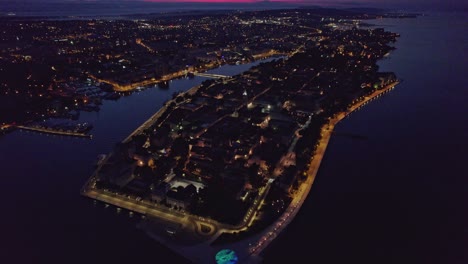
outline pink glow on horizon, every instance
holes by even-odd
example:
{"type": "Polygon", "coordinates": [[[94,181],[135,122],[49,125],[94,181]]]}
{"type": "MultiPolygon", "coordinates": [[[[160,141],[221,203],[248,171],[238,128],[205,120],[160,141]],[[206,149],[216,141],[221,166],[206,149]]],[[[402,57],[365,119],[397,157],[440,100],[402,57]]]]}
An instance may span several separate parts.
{"type": "Polygon", "coordinates": [[[146,2],[160,2],[165,3],[182,2],[180,3],[186,2],[197,3],[195,2],[202,3],[251,3],[270,2],[279,2],[292,3],[305,2],[302,0],[270,0],[266,1],[260,0],[171,0],[173,1],[167,0],[143,0],[146,2]]]}
{"type": "Polygon", "coordinates": [[[254,3],[259,1],[251,0],[228,0],[230,1],[222,0],[175,0],[171,1],[163,0],[144,0],[147,2],[163,2],[167,3],[176,2],[191,2],[210,3],[254,3]]]}

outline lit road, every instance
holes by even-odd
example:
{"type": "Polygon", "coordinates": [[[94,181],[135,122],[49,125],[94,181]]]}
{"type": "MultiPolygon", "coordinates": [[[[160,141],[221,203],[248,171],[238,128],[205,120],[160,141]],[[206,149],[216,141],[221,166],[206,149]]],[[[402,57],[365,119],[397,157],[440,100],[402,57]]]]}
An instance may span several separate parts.
{"type": "MultiPolygon", "coordinates": [[[[234,226],[220,223],[214,220],[200,217],[195,215],[170,209],[156,204],[147,200],[137,200],[123,195],[96,189],[94,180],[96,174],[88,180],[82,190],[82,194],[88,197],[123,208],[146,215],[153,216],[186,226],[194,222],[197,229],[201,229],[201,224],[209,226],[216,231],[209,243],[223,233],[230,233],[242,231],[248,229],[252,224],[268,193],[273,180],[271,180],[262,188],[249,209],[241,224],[234,226]]],[[[340,113],[331,118],[328,123],[321,128],[321,139],[318,144],[310,163],[306,181],[302,183],[298,190],[295,194],[292,201],[281,217],[272,225],[259,234],[259,238],[248,249],[250,255],[254,256],[258,256],[269,244],[295,217],[310,191],[318,171],[334,128],[337,123],[347,116],[372,100],[396,86],[399,82],[395,82],[379,90],[355,103],[345,112],[340,113]]],[[[139,127],[128,137],[123,142],[127,142],[132,136],[140,133],[156,121],[159,116],[167,110],[167,106],[176,100],[170,100],[162,108],[139,127]]],[[[252,98],[249,102],[253,101],[258,97],[267,92],[270,88],[269,87],[252,98]]],[[[186,92],[191,94],[200,87],[195,87],[186,92]]],[[[311,123],[309,119],[301,129],[306,127],[311,123]]],[[[246,106],[247,102],[237,107],[236,110],[246,106]]],[[[295,144],[300,136],[297,132],[296,137],[293,143],[295,144]]],[[[211,126],[215,124],[225,117],[224,116],[214,122],[211,126]]],[[[248,238],[243,241],[252,241],[253,238],[248,238]]],[[[206,132],[204,129],[198,136],[206,132]]],[[[96,173],[101,169],[100,165],[96,173]]]]}
{"type": "MultiPolygon", "coordinates": [[[[241,224],[237,226],[223,224],[208,218],[204,218],[184,212],[175,211],[146,200],[137,201],[126,196],[102,190],[95,189],[95,176],[100,170],[103,164],[105,164],[111,155],[110,153],[107,157],[96,170],[95,174],[91,177],[82,189],[82,194],[88,197],[132,211],[147,215],[158,217],[174,222],[184,224],[188,221],[193,221],[199,228],[201,223],[210,226],[217,231],[213,238],[217,238],[222,232],[238,232],[246,229],[251,225],[269,190],[271,181],[261,190],[251,206],[241,224]]],[[[128,142],[131,137],[140,133],[154,123],[159,116],[166,111],[169,104],[176,101],[174,99],[169,101],[156,113],[152,116],[127,137],[123,142],[128,142]]],[[[250,102],[268,91],[271,88],[267,88],[252,98],[250,102]]],[[[186,93],[193,93],[200,87],[198,86],[187,91],[186,93]]],[[[247,102],[236,108],[236,110],[246,106],[247,102]]],[[[218,120],[213,123],[220,122],[218,120]]]]}
{"type": "Polygon", "coordinates": [[[88,196],[106,203],[114,205],[118,207],[130,210],[145,215],[149,215],[156,216],[163,219],[173,222],[184,224],[189,220],[189,216],[181,212],[176,211],[168,208],[157,207],[153,204],[143,201],[137,201],[131,198],[126,197],[122,195],[119,195],[108,192],[102,191],[97,191],[94,189],[90,189],[92,190],[88,190],[87,196],[88,196]]]}
{"type": "Polygon", "coordinates": [[[277,55],[281,55],[284,53],[281,53],[275,50],[270,50],[267,52],[253,55],[253,57],[255,60],[269,57],[277,55]]]}
{"type": "MultiPolygon", "coordinates": [[[[120,84],[116,81],[98,78],[98,77],[92,74],[88,73],[87,76],[92,79],[99,82],[108,84],[113,86],[113,90],[120,92],[126,92],[134,90],[139,87],[142,87],[155,84],[162,81],[167,81],[181,77],[186,76],[188,71],[192,71],[195,69],[192,67],[190,67],[186,70],[182,70],[165,75],[158,79],[154,78],[128,84],[120,84]]],[[[283,54],[271,49],[269,52],[262,53],[253,56],[255,60],[262,59],[273,56],[283,54]]],[[[206,71],[217,67],[221,65],[220,63],[216,62],[213,62],[205,64],[201,68],[196,70],[200,71],[206,71]]],[[[204,76],[212,78],[217,75],[210,76],[204,76]]],[[[221,78],[227,78],[224,76],[221,78]]],[[[220,78],[222,77],[214,77],[216,78],[220,78]]]]}
{"type": "Polygon", "coordinates": [[[353,112],[359,109],[370,101],[374,100],[395,87],[399,83],[398,81],[388,85],[380,90],[376,91],[371,95],[366,97],[361,101],[356,103],[345,112],[340,113],[331,119],[328,124],[324,125],[321,130],[321,139],[319,142],[309,167],[307,180],[300,186],[289,206],[280,218],[272,225],[262,232],[262,236],[258,239],[256,243],[251,246],[249,250],[252,255],[259,255],[276,237],[293,219],[295,217],[310,191],[318,171],[334,128],[341,120],[353,112]]]}

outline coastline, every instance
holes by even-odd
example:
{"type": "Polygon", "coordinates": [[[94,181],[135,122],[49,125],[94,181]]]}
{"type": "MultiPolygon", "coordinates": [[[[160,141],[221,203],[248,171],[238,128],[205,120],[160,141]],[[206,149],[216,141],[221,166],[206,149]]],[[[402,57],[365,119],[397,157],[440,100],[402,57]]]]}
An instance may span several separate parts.
{"type": "Polygon", "coordinates": [[[259,240],[261,244],[259,246],[250,248],[250,251],[252,255],[258,256],[276,237],[294,218],[299,211],[307,196],[308,196],[319,170],[321,162],[323,158],[335,127],[338,123],[349,115],[362,107],[362,106],[388,92],[401,82],[399,81],[395,81],[381,89],[366,97],[361,101],[355,104],[345,112],[341,112],[330,119],[330,121],[321,128],[321,138],[315,153],[311,158],[309,169],[307,173],[308,176],[306,181],[302,183],[295,197],[281,217],[273,224],[262,232],[262,236],[259,240]],[[262,241],[263,237],[265,240],[262,241]]]}
{"type": "MultiPolygon", "coordinates": [[[[178,94],[177,96],[169,100],[154,114],[141,125],[125,138],[122,142],[125,143],[133,136],[139,133],[150,125],[166,111],[168,105],[169,105],[173,102],[177,104],[175,100],[178,96],[182,96],[186,94],[192,95],[197,92],[201,85],[196,85],[198,86],[194,86],[187,90],[178,94]]],[[[256,61],[272,58],[275,56],[281,55],[281,53],[278,53],[274,51],[272,51],[266,54],[257,55],[260,57],[255,57],[254,63],[256,61]]],[[[202,72],[205,72],[215,68],[211,68],[204,71],[202,72]]],[[[222,66],[224,65],[218,65],[218,67],[222,66]]]]}
{"type": "MultiPolygon", "coordinates": [[[[197,70],[193,69],[182,70],[165,75],[158,79],[153,78],[133,83],[123,85],[116,82],[112,80],[108,80],[99,78],[91,74],[87,74],[88,77],[96,81],[107,84],[112,86],[114,91],[119,92],[131,92],[135,90],[139,87],[142,87],[172,80],[186,76],[189,72],[204,73],[207,71],[212,70],[225,65],[227,65],[230,63],[220,63],[217,62],[204,65],[202,69],[197,70]]],[[[264,59],[270,58],[276,56],[280,56],[289,55],[274,50],[270,50],[267,52],[252,55],[254,59],[253,61],[246,61],[241,64],[251,63],[259,60],[264,59]]]]}
{"type": "MultiPolygon", "coordinates": [[[[160,217],[164,214],[170,213],[174,213],[174,211],[170,211],[145,201],[138,201],[127,196],[114,193],[103,190],[96,189],[95,186],[98,173],[102,167],[112,156],[114,154],[111,151],[101,163],[97,167],[82,187],[80,191],[81,195],[96,200],[145,215],[156,217],[160,217]]],[[[170,217],[172,221],[177,222],[192,221],[198,224],[197,231],[201,228],[200,224],[212,227],[215,231],[213,237],[216,238],[223,232],[231,232],[240,231],[246,228],[246,224],[252,222],[252,218],[236,225],[224,224],[211,219],[207,219],[187,213],[180,213],[176,218],[170,217]]],[[[194,95],[202,85],[200,84],[180,93],[175,97],[165,102],[161,108],[138,127],[123,140],[120,142],[125,143],[132,139],[131,137],[140,133],[151,125],[166,111],[168,106],[172,103],[181,104],[176,102],[177,97],[187,94],[194,95]]],[[[255,61],[270,59],[274,58],[275,55],[281,55],[281,53],[271,52],[271,50],[267,57],[264,53],[261,57],[256,57],[255,61]]],[[[259,207],[258,203],[254,206],[259,207]]]]}
{"type": "MultiPolygon", "coordinates": [[[[437,13],[415,19],[369,19],[377,27],[402,35],[389,45],[396,47],[389,57],[378,60],[379,72],[394,72],[402,82],[392,90],[352,113],[335,126],[312,188],[298,213],[288,225],[260,254],[264,263],[335,263],[358,262],[362,264],[374,264],[400,259],[415,263],[427,263],[436,260],[445,263],[461,263],[468,252],[463,249],[464,241],[463,228],[468,220],[464,213],[468,192],[463,191],[464,173],[464,146],[468,146],[463,112],[468,107],[464,102],[466,61],[458,59],[464,48],[463,24],[468,17],[450,13],[437,13]]],[[[10,263],[25,263],[72,259],[77,262],[97,262],[126,263],[168,259],[172,263],[193,263],[159,242],[139,228],[140,222],[145,222],[151,218],[80,195],[79,190],[96,169],[97,157],[103,158],[113,150],[115,143],[120,142],[162,107],[177,92],[183,92],[208,79],[196,77],[172,80],[168,87],[151,87],[119,95],[110,100],[103,99],[100,112],[84,111],[73,122],[88,122],[94,125],[92,140],[22,131],[16,128],[6,131],[0,130],[1,153],[5,175],[2,193],[8,198],[18,200],[4,206],[12,217],[4,217],[2,224],[9,227],[3,237],[6,246],[4,257],[10,263]],[[27,221],[40,214],[40,227],[27,221]]],[[[320,128],[330,120],[321,118],[322,124],[311,126],[316,139],[303,146],[313,150],[303,160],[302,172],[307,171],[316,143],[320,141],[320,128]]],[[[207,72],[228,75],[239,68],[232,65],[207,72]]],[[[234,241],[222,235],[219,244],[234,241]]],[[[270,223],[274,223],[282,214],[278,214],[270,223]]],[[[301,184],[309,177],[299,177],[301,184]]],[[[368,94],[377,90],[368,89],[368,94]]]]}
{"type": "MultiPolygon", "coordinates": [[[[191,260],[202,260],[196,255],[202,251],[206,254],[204,261],[209,260],[208,255],[212,255],[219,246],[212,246],[211,243],[222,233],[229,233],[242,231],[245,227],[245,224],[234,226],[223,224],[210,219],[206,219],[187,213],[181,213],[175,212],[169,209],[165,210],[148,202],[134,200],[130,198],[117,194],[112,194],[102,190],[98,190],[94,188],[95,178],[102,165],[113,154],[111,153],[106,159],[95,171],[82,188],[81,194],[87,197],[117,206],[118,207],[137,212],[150,217],[153,216],[172,223],[179,223],[186,227],[193,225],[197,226],[193,229],[197,232],[201,225],[210,226],[212,230],[208,240],[191,246],[182,246],[162,236],[152,232],[146,224],[141,225],[140,229],[144,230],[148,235],[157,241],[164,244],[173,251],[191,260]]],[[[309,193],[319,170],[321,162],[324,156],[335,126],[342,120],[369,102],[375,99],[394,88],[401,81],[395,81],[365,97],[360,101],[356,103],[345,112],[341,112],[330,118],[328,123],[322,126],[321,131],[322,136],[319,142],[316,150],[310,161],[307,180],[301,184],[295,196],[289,206],[278,220],[262,231],[233,243],[224,244],[220,247],[226,247],[235,248],[242,260],[250,263],[257,262],[261,259],[261,254],[268,246],[288,225],[295,217],[309,193]]],[[[163,113],[171,102],[175,101],[175,98],[170,100],[157,112],[127,137],[123,142],[127,141],[134,135],[140,132],[144,129],[163,113]]],[[[201,86],[195,86],[182,93],[195,93],[201,86]]]]}

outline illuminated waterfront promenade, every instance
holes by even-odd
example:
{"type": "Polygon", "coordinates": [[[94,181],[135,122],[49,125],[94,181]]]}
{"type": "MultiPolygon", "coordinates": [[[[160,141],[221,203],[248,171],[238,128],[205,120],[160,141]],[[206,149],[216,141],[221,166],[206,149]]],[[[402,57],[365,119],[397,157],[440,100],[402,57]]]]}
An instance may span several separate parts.
{"type": "Polygon", "coordinates": [[[311,160],[307,174],[307,180],[300,186],[298,191],[295,195],[289,206],[280,218],[273,224],[262,232],[262,236],[257,241],[249,250],[252,255],[258,256],[295,217],[308,195],[310,191],[320,167],[321,162],[325,154],[331,136],[336,125],[350,114],[359,109],[371,101],[378,98],[383,94],[389,91],[399,84],[399,80],[390,84],[368,96],[364,97],[364,99],[356,103],[345,112],[341,112],[330,119],[330,121],[321,128],[321,139],[318,143],[317,148],[311,160]]]}
{"type": "MultiPolygon", "coordinates": [[[[167,74],[158,79],[154,78],[144,80],[132,83],[126,84],[122,84],[112,80],[104,79],[98,77],[92,74],[88,74],[88,77],[96,81],[107,84],[112,86],[115,91],[120,92],[127,92],[132,91],[140,87],[152,85],[162,82],[172,80],[178,78],[185,77],[188,72],[193,72],[195,69],[192,67],[188,67],[187,69],[167,74]]],[[[195,75],[212,78],[228,78],[229,76],[222,75],[216,74],[206,74],[202,72],[217,68],[218,67],[223,65],[225,63],[215,62],[211,62],[204,65],[199,69],[197,69],[197,73],[195,75]]],[[[275,50],[270,50],[266,52],[253,55],[254,60],[259,60],[264,59],[275,56],[282,55],[286,55],[283,53],[281,53],[275,50]]],[[[292,55],[297,51],[295,51],[288,55],[292,55]]]]}
{"type": "Polygon", "coordinates": [[[92,135],[84,133],[69,131],[57,130],[49,128],[35,127],[26,126],[18,125],[17,128],[24,130],[32,131],[37,132],[50,134],[57,135],[70,136],[77,137],[92,138],[92,135]]]}
{"type": "MultiPolygon", "coordinates": [[[[130,197],[95,188],[95,180],[100,169],[100,165],[94,174],[85,185],[82,190],[82,195],[125,209],[161,219],[173,223],[180,224],[198,234],[202,233],[202,225],[208,226],[211,230],[207,236],[207,241],[191,247],[179,246],[172,243],[166,246],[186,257],[192,259],[199,252],[213,253],[214,247],[209,245],[223,233],[234,233],[247,230],[252,224],[265,199],[272,181],[268,183],[256,198],[242,222],[236,226],[220,223],[214,220],[201,217],[184,212],[178,212],[144,200],[139,201],[130,197]]],[[[248,263],[258,262],[261,253],[295,217],[308,195],[311,189],[335,126],[343,119],[369,102],[394,88],[400,82],[394,82],[368,96],[363,97],[346,111],[338,114],[331,118],[329,122],[321,128],[321,138],[309,166],[307,179],[300,187],[289,206],[278,220],[259,234],[255,234],[228,246],[237,250],[242,260],[248,263]]],[[[167,109],[164,105],[160,110],[132,133],[124,142],[130,140],[131,136],[139,133],[150,125],[167,109]]],[[[165,239],[155,234],[149,234],[154,238],[164,244],[168,243],[165,239]]],[[[185,93],[192,93],[200,87],[196,86],[185,93]]],[[[166,102],[168,106],[175,99],[166,102]]]]}

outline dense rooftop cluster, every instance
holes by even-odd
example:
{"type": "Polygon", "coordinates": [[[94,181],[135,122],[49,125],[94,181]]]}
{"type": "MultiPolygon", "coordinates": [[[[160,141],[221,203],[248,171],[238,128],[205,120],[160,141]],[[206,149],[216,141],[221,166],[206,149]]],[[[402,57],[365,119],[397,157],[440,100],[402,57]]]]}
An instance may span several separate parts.
{"type": "Polygon", "coordinates": [[[142,133],[133,137],[130,141],[120,144],[109,162],[98,175],[98,188],[105,188],[118,193],[130,194],[164,205],[233,224],[240,221],[259,192],[273,181],[272,188],[281,193],[271,204],[271,211],[281,212],[300,181],[304,179],[305,172],[320,135],[320,128],[331,116],[346,109],[364,96],[394,81],[396,77],[391,73],[379,73],[375,62],[392,49],[388,44],[396,39],[396,35],[379,29],[368,30],[354,28],[346,31],[325,29],[312,33],[292,57],[262,64],[234,78],[217,81],[207,81],[192,94],[186,93],[180,94],[167,104],[164,113],[142,133]]]}
{"type": "Polygon", "coordinates": [[[5,20],[0,39],[0,104],[2,112],[14,109],[14,113],[0,123],[20,122],[49,117],[74,117],[81,111],[97,111],[103,99],[118,99],[118,91],[128,91],[229,63],[249,62],[261,57],[283,54],[282,58],[256,67],[240,75],[218,81],[206,81],[195,90],[177,95],[165,105],[159,117],[143,131],[120,144],[98,171],[94,187],[161,206],[166,206],[232,224],[239,223],[259,196],[268,193],[270,212],[281,213],[302,180],[320,135],[320,127],[331,117],[365,96],[395,80],[393,73],[379,73],[376,61],[392,49],[389,45],[398,36],[380,29],[359,29],[357,19],[367,16],[338,11],[332,15],[326,10],[299,9],[199,15],[188,14],[166,17],[145,17],[123,20],[89,20],[63,21],[5,20]]]}
{"type": "MultiPolygon", "coordinates": [[[[120,96],[112,91],[129,91],[136,88],[183,76],[190,72],[201,71],[226,63],[241,63],[277,53],[288,54],[304,44],[321,26],[329,24],[328,13],[322,10],[275,10],[273,11],[239,12],[205,15],[178,15],[167,17],[134,17],[124,20],[45,20],[13,18],[3,18],[0,39],[0,102],[1,110],[13,113],[0,119],[0,124],[17,123],[51,117],[68,117],[80,111],[97,111],[103,99],[116,99],[120,96]]],[[[344,18],[359,18],[363,16],[344,12],[334,16],[344,18]]]]}

